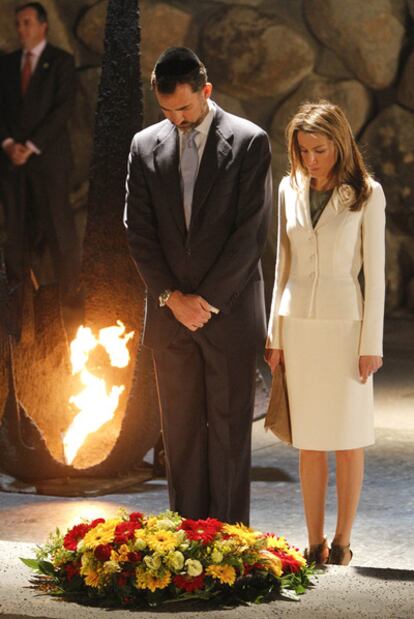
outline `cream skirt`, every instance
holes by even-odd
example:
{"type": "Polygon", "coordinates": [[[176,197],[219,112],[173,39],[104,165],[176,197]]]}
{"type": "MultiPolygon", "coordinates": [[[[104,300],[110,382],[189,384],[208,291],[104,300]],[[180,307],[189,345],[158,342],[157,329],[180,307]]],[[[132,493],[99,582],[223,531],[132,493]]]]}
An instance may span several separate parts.
{"type": "Polygon", "coordinates": [[[283,336],[287,383],[291,416],[293,444],[296,448],[323,451],[352,449],[374,444],[374,433],[373,384],[371,376],[365,384],[360,383],[358,365],[361,322],[357,321],[302,319],[283,317],[283,336]]]}

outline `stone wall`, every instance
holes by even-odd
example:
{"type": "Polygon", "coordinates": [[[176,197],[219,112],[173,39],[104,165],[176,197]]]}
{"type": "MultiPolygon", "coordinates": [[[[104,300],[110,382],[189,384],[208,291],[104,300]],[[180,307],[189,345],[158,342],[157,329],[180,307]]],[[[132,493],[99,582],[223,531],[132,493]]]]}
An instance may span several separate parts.
{"type": "MultiPolygon", "coordinates": [[[[226,0],[141,0],[142,50],[146,124],[158,121],[159,113],[148,86],[149,76],[155,59],[164,48],[173,45],[193,46],[205,63],[214,86],[214,99],[227,110],[255,121],[270,133],[273,151],[273,172],[276,185],[287,169],[284,140],[284,127],[301,101],[328,98],[344,108],[374,174],[383,185],[388,200],[387,251],[387,309],[390,314],[414,312],[414,0],[226,0]]],[[[96,96],[103,45],[103,34],[107,0],[43,0],[50,14],[50,41],[74,53],[78,69],[78,91],[72,125],[72,138],[76,164],[73,176],[72,203],[77,207],[85,202],[96,96]]],[[[2,0],[2,15],[0,25],[0,51],[10,51],[18,45],[13,26],[13,8],[19,3],[14,0],[2,0]]],[[[271,280],[276,230],[274,223],[266,257],[267,279],[271,280]]]]}

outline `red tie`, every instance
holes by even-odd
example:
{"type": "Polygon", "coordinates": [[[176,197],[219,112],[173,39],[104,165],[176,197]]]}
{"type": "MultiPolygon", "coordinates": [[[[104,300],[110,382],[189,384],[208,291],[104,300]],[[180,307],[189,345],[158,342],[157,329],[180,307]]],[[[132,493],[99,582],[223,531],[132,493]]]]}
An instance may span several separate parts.
{"type": "Polygon", "coordinates": [[[25,59],[21,73],[21,91],[23,96],[26,94],[32,74],[31,58],[32,54],[29,50],[25,55],[25,59]]]}

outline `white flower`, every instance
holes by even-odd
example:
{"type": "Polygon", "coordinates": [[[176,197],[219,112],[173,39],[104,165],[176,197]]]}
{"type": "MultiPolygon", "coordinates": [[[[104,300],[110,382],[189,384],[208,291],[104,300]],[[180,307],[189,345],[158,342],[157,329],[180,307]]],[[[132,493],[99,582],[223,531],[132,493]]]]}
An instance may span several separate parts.
{"type": "Polygon", "coordinates": [[[146,566],[149,570],[153,572],[157,572],[159,569],[161,565],[161,560],[160,556],[155,553],[152,556],[150,555],[145,556],[143,560],[146,566]]]}
{"type": "Polygon", "coordinates": [[[173,551],[168,554],[166,558],[165,562],[168,568],[172,569],[173,571],[177,572],[182,570],[184,565],[184,556],[181,552],[177,551],[173,551]]]}
{"type": "Polygon", "coordinates": [[[220,551],[215,548],[214,549],[212,552],[211,557],[213,563],[217,564],[221,563],[223,559],[223,555],[220,551]]]}
{"type": "Polygon", "coordinates": [[[355,191],[351,185],[343,183],[339,186],[337,192],[338,190],[338,195],[340,200],[346,207],[350,207],[355,201],[356,197],[355,191]]]}
{"type": "Polygon", "coordinates": [[[187,559],[185,562],[185,567],[186,565],[188,575],[192,577],[196,577],[200,575],[202,573],[203,569],[201,562],[195,559],[187,559]]]}

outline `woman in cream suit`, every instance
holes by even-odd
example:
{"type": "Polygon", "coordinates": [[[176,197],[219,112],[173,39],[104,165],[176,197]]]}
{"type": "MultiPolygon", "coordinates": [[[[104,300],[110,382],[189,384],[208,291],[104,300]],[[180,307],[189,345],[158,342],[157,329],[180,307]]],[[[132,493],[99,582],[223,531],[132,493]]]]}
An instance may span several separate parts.
{"type": "Polygon", "coordinates": [[[385,199],[381,186],[369,176],[344,113],[335,105],[324,102],[303,104],[288,126],[287,133],[291,174],[282,180],[279,189],[279,230],[275,281],[266,354],[272,372],[280,362],[285,365],[291,415],[293,445],[300,450],[300,473],[309,545],[305,552],[310,562],[347,565],[353,556],[350,547],[351,531],[359,500],[363,477],[364,455],[363,448],[374,442],[373,394],[372,374],[381,367],[384,296],[384,259],[385,199]],[[336,531],[330,549],[324,534],[324,517],[328,472],[327,451],[336,451],[337,513],[336,531]],[[364,277],[364,295],[358,282],[361,270],[364,277]]]}

